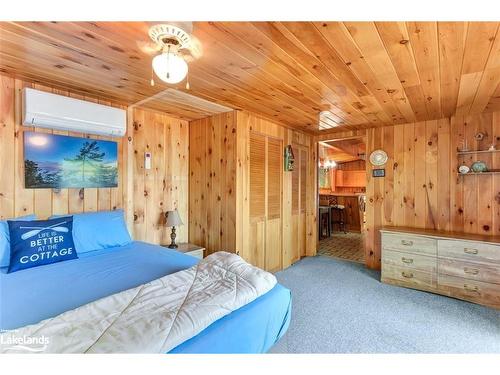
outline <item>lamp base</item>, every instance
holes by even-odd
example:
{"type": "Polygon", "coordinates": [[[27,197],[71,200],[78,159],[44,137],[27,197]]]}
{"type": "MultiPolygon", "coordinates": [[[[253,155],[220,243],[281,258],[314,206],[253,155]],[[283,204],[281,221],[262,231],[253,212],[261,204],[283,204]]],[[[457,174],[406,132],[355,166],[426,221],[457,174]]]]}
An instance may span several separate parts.
{"type": "Polygon", "coordinates": [[[176,229],[174,225],[172,228],[172,229],[170,237],[171,237],[171,242],[169,246],[168,244],[168,248],[172,248],[173,249],[178,248],[178,246],[175,242],[176,236],[176,229]]]}

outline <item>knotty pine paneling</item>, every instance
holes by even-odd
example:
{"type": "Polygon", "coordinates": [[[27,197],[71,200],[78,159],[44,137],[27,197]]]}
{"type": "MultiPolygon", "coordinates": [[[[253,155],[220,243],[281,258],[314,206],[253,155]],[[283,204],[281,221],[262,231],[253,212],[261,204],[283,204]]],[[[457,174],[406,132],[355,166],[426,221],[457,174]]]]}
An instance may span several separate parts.
{"type": "Polygon", "coordinates": [[[229,112],[198,120],[190,121],[189,126],[189,237],[190,242],[206,247],[207,254],[221,250],[236,252],[236,119],[236,112],[229,112]]]}
{"type": "Polygon", "coordinates": [[[287,267],[295,260],[292,253],[292,243],[298,242],[293,238],[292,213],[292,172],[284,172],[282,162],[283,146],[289,144],[299,144],[309,148],[307,174],[308,193],[304,217],[306,222],[303,255],[315,255],[317,230],[316,225],[316,151],[311,136],[289,129],[245,111],[235,111],[230,113],[215,115],[209,118],[191,121],[189,125],[190,150],[189,177],[189,241],[206,247],[208,253],[220,250],[232,251],[238,253],[249,262],[274,271],[282,267],[287,267]],[[266,187],[265,168],[261,168],[266,159],[266,152],[278,159],[278,146],[280,163],[274,162],[267,166],[274,179],[277,171],[281,171],[282,184],[280,189],[276,180],[266,187]],[[265,223],[266,207],[266,195],[273,197],[271,205],[267,199],[267,215],[274,217],[267,221],[267,232],[265,223]],[[280,251],[265,253],[266,246],[280,251]],[[275,200],[281,194],[280,207],[275,200]],[[252,197],[256,198],[257,204],[253,207],[254,202],[252,197]],[[281,218],[277,214],[281,209],[281,218]],[[264,201],[259,197],[264,194],[264,201]],[[260,138],[265,142],[257,142],[260,138]],[[257,189],[260,193],[255,197],[257,189]]]}
{"type": "Polygon", "coordinates": [[[133,165],[133,196],[133,227],[135,239],[156,244],[170,244],[170,228],[165,227],[164,213],[169,210],[177,209],[183,222],[182,226],[177,227],[177,242],[187,242],[189,230],[188,205],[188,193],[189,135],[188,122],[170,117],[162,113],[139,108],[134,108],[132,113],[133,117],[133,128],[132,132],[134,156],[133,165]],[[144,169],[144,152],[152,152],[152,158],[151,170],[144,169]]]}
{"type": "Polygon", "coordinates": [[[367,156],[375,149],[382,148],[388,153],[389,159],[385,166],[386,178],[373,178],[371,174],[372,166],[368,162],[366,167],[367,181],[366,263],[370,268],[380,268],[380,237],[378,230],[383,226],[405,226],[490,235],[500,235],[500,175],[493,174],[462,176],[457,175],[457,168],[464,162],[469,166],[476,160],[485,161],[490,168],[500,168],[500,153],[484,154],[457,155],[457,148],[462,150],[465,139],[469,150],[484,150],[493,145],[499,150],[500,144],[500,112],[469,116],[457,116],[436,120],[418,122],[367,130],[367,156]],[[475,141],[474,136],[478,131],[485,134],[483,141],[475,141]]]}
{"type": "MultiPolygon", "coordinates": [[[[159,112],[136,108],[127,110],[128,131],[126,137],[112,139],[118,141],[119,184],[117,188],[82,189],[24,189],[24,169],[23,131],[34,129],[21,126],[22,88],[31,87],[41,90],[107,105],[116,106],[113,102],[98,98],[83,96],[74,92],[25,82],[9,77],[0,75],[0,219],[34,213],[40,218],[45,218],[55,214],[81,213],[124,208],[129,229],[134,239],[155,243],[163,243],[170,242],[170,230],[163,226],[163,212],[176,207],[185,223],[177,231],[179,243],[187,241],[188,235],[188,146],[189,142],[187,121],[178,120],[159,112]],[[144,154],[145,150],[153,152],[152,170],[144,171],[144,154]]],[[[71,132],[42,129],[35,129],[35,131],[97,139],[111,139],[113,138],[71,132]]]]}
{"type": "MultiPolygon", "coordinates": [[[[190,66],[191,93],[195,96],[231,108],[240,108],[257,113],[294,130],[320,134],[319,123],[333,133],[437,119],[457,114],[466,115],[500,110],[500,34],[498,22],[317,22],[193,22],[193,32],[204,48],[203,56],[190,66]],[[324,110],[331,112],[319,121],[318,113],[324,110]]],[[[158,80],[154,87],[150,86],[151,56],[138,48],[138,44],[148,43],[149,22],[0,22],[0,71],[33,82],[38,82],[58,88],[69,88],[81,94],[101,97],[131,105],[159,93],[164,93],[148,103],[149,107],[175,117],[193,120],[227,109],[201,103],[186,94],[183,82],[173,86],[180,91],[165,91],[171,87],[158,80]]]]}
{"type": "MultiPolygon", "coordinates": [[[[55,214],[66,214],[123,208],[125,195],[123,179],[123,170],[128,161],[127,154],[123,151],[127,146],[127,138],[110,138],[71,132],[27,127],[22,126],[22,88],[30,87],[40,90],[103,104],[115,106],[112,102],[91,97],[87,97],[68,91],[26,82],[6,76],[0,75],[0,165],[1,169],[0,184],[0,219],[4,219],[34,213],[40,218],[46,218],[55,214]],[[117,188],[83,189],[24,189],[24,163],[23,134],[25,130],[98,139],[111,139],[117,141],[118,147],[119,182],[117,188]]],[[[120,108],[125,107],[115,105],[120,108]]]]}
{"type": "MultiPolygon", "coordinates": [[[[245,219],[247,210],[252,203],[248,198],[249,178],[248,168],[244,167],[249,154],[244,145],[249,144],[250,134],[255,133],[282,141],[282,148],[286,145],[294,145],[307,149],[306,181],[307,196],[305,206],[298,203],[297,207],[305,207],[303,216],[304,240],[299,239],[292,217],[293,183],[293,172],[282,172],[282,250],[282,267],[286,268],[300,258],[297,254],[311,256],[316,254],[317,235],[316,214],[317,172],[316,168],[317,162],[316,148],[313,137],[307,134],[291,130],[273,122],[267,120],[247,111],[237,111],[238,137],[238,197],[237,216],[244,218],[238,221],[237,232],[243,234],[242,238],[238,237],[240,253],[252,262],[253,251],[251,247],[253,236],[259,233],[249,233],[250,221],[245,219]]],[[[300,170],[300,163],[296,161],[295,168],[300,170]]],[[[298,149],[293,151],[299,153],[298,149]]]]}

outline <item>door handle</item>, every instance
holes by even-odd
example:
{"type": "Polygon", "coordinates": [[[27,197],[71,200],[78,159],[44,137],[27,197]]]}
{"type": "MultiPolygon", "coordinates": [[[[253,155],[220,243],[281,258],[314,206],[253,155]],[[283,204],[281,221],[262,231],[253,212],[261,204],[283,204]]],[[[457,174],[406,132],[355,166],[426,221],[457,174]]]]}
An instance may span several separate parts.
{"type": "Polygon", "coordinates": [[[470,286],[466,284],[464,284],[464,289],[467,291],[472,292],[479,293],[479,288],[476,286],[470,286]]]}
{"type": "Polygon", "coordinates": [[[475,275],[479,274],[479,269],[476,269],[472,268],[464,267],[464,273],[468,274],[475,275]]]}
{"type": "Polygon", "coordinates": [[[478,249],[470,248],[464,248],[464,253],[476,255],[474,254],[478,254],[478,249]]]}

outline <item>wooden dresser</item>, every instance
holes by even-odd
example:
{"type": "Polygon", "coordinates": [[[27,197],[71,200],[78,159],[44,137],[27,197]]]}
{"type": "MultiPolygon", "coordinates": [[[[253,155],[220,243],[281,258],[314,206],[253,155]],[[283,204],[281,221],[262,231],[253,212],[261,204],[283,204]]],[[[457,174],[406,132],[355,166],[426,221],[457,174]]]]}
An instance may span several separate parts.
{"type": "Polygon", "coordinates": [[[500,309],[500,237],[448,232],[422,229],[399,227],[386,227],[381,230],[382,266],[381,281],[386,283],[433,292],[493,307],[500,309]]]}

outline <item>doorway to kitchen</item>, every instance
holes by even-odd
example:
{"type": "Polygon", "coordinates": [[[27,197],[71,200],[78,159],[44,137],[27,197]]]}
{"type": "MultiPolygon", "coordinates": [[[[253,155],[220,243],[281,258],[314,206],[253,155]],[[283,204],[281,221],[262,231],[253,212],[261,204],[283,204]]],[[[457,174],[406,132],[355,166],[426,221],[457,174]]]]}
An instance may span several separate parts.
{"type": "Polygon", "coordinates": [[[365,208],[366,204],[366,169],[365,165],[366,153],[365,137],[356,137],[345,139],[335,139],[318,142],[318,192],[319,196],[318,229],[319,240],[317,254],[361,263],[365,263],[364,227],[366,222],[365,208]]]}

